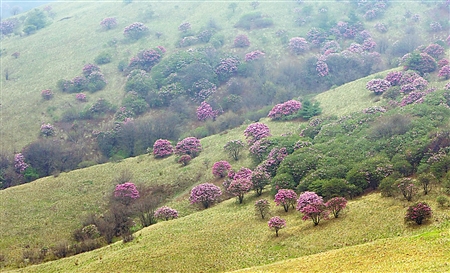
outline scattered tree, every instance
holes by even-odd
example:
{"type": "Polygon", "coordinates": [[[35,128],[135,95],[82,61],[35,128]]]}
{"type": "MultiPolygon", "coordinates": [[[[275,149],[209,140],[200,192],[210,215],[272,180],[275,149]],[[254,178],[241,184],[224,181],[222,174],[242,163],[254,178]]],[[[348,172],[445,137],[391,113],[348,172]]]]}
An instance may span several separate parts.
{"type": "Polygon", "coordinates": [[[307,220],[311,219],[316,227],[317,224],[318,225],[321,219],[327,219],[329,213],[324,203],[322,202],[315,202],[307,205],[300,210],[300,212],[304,214],[303,215],[302,220],[307,220]]]}
{"type": "Polygon", "coordinates": [[[197,138],[193,137],[188,137],[178,142],[175,148],[175,154],[180,155],[188,155],[192,157],[193,158],[197,156],[201,152],[202,148],[200,141],[197,138]]]}
{"type": "Polygon", "coordinates": [[[244,134],[249,144],[250,145],[251,145],[257,141],[269,136],[271,136],[269,127],[263,123],[257,122],[258,123],[253,123],[251,124],[245,129],[244,134]]]}
{"type": "Polygon", "coordinates": [[[268,200],[264,199],[260,199],[255,202],[255,210],[257,215],[262,217],[262,219],[265,219],[265,216],[270,213],[270,204],[268,200]]]}
{"type": "Polygon", "coordinates": [[[227,193],[228,192],[233,195],[236,196],[240,204],[242,204],[244,197],[245,193],[249,192],[252,186],[251,177],[247,177],[249,178],[236,178],[232,180],[227,189],[227,193]]]}
{"type": "Polygon", "coordinates": [[[222,194],[222,193],[219,187],[213,184],[209,183],[205,183],[199,185],[195,187],[191,190],[190,198],[189,199],[191,204],[195,204],[198,203],[202,204],[205,209],[209,207],[213,204],[219,200],[219,198],[222,194]]]}
{"type": "Polygon", "coordinates": [[[217,177],[222,178],[226,176],[229,170],[231,170],[231,165],[226,161],[218,161],[213,164],[212,170],[212,174],[217,177]]]}
{"type": "Polygon", "coordinates": [[[183,166],[187,166],[192,159],[192,157],[186,154],[185,154],[181,156],[180,156],[177,162],[183,165],[183,166]]]}
{"type": "Polygon", "coordinates": [[[117,26],[117,22],[116,18],[112,17],[107,17],[109,18],[104,18],[100,23],[103,29],[108,30],[116,27],[117,26]]]}
{"type": "Polygon", "coordinates": [[[140,196],[135,184],[131,182],[127,182],[125,183],[116,185],[114,192],[114,197],[121,203],[125,205],[130,205],[132,201],[133,201],[139,198],[140,196]]]}
{"type": "Polygon", "coordinates": [[[233,140],[229,141],[225,144],[224,149],[228,154],[231,157],[235,160],[237,161],[239,159],[239,155],[241,151],[244,147],[244,143],[240,140],[233,140]]]}
{"type": "Polygon", "coordinates": [[[270,181],[270,175],[267,173],[268,172],[255,170],[252,174],[251,180],[252,182],[252,187],[255,191],[258,197],[259,196],[260,196],[265,187],[265,186],[269,185],[270,181]]]}
{"type": "Polygon", "coordinates": [[[141,38],[147,34],[149,30],[144,24],[139,22],[135,22],[128,26],[124,29],[123,34],[125,37],[133,40],[137,40],[141,38]]]}
{"type": "Polygon", "coordinates": [[[164,206],[157,209],[156,210],[154,214],[154,217],[158,219],[162,219],[167,221],[171,219],[175,219],[178,218],[178,214],[177,210],[171,208],[166,206],[164,206]]]}
{"type": "Polygon", "coordinates": [[[295,208],[295,204],[297,199],[297,195],[293,190],[287,189],[280,189],[275,196],[274,200],[277,205],[277,206],[281,204],[286,212],[288,212],[289,208],[290,207],[295,208]]]}
{"type": "Polygon", "coordinates": [[[169,140],[163,139],[159,139],[157,140],[156,140],[153,146],[153,154],[155,157],[156,158],[161,158],[172,155],[174,151],[174,150],[172,145],[169,140]]]}
{"type": "Polygon", "coordinates": [[[269,228],[274,229],[276,233],[277,238],[278,236],[278,231],[283,228],[286,227],[286,221],[278,216],[273,216],[268,222],[268,224],[269,228]]]}
{"type": "Polygon", "coordinates": [[[325,203],[326,208],[333,214],[335,218],[338,218],[340,212],[345,208],[347,204],[347,200],[343,197],[334,197],[325,203]]]}
{"type": "Polygon", "coordinates": [[[250,46],[250,42],[247,35],[241,34],[237,36],[236,36],[234,40],[234,46],[240,48],[248,47],[250,46]]]}
{"type": "Polygon", "coordinates": [[[415,194],[417,190],[415,185],[412,183],[411,178],[403,178],[401,179],[400,179],[397,186],[399,190],[407,201],[411,201],[415,194]]]}
{"type": "Polygon", "coordinates": [[[405,216],[405,221],[408,222],[414,222],[420,225],[425,221],[431,218],[432,216],[432,210],[430,206],[427,203],[423,202],[419,202],[409,207],[408,206],[407,212],[405,216]]]}

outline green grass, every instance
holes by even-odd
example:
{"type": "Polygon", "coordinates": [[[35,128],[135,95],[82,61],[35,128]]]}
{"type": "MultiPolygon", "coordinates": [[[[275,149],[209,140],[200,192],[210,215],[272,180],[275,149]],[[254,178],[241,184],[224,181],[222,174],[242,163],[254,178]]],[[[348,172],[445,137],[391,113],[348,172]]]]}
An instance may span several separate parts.
{"type": "MultiPolygon", "coordinates": [[[[117,163],[108,163],[66,173],[62,173],[56,177],[46,177],[30,183],[0,191],[0,218],[9,220],[0,222],[0,230],[2,230],[2,240],[0,240],[0,253],[4,254],[11,260],[19,258],[25,245],[38,248],[55,245],[58,241],[69,238],[72,231],[80,225],[83,218],[89,213],[99,213],[103,211],[109,197],[115,186],[113,181],[124,169],[133,172],[133,182],[137,184],[151,185],[158,184],[166,184],[177,185],[181,179],[187,181],[188,185],[214,181],[211,169],[213,163],[220,160],[228,160],[236,170],[243,166],[250,167],[252,163],[245,150],[242,154],[242,158],[237,162],[229,158],[222,148],[229,140],[238,139],[244,140],[243,132],[246,124],[225,134],[208,137],[201,140],[203,151],[186,168],[175,162],[174,156],[158,160],[148,155],[144,155],[127,159],[117,163]],[[210,162],[208,170],[203,163],[207,158],[210,162]]],[[[178,188],[179,196],[170,204],[179,211],[182,216],[192,213],[196,209],[188,205],[187,196],[191,187],[186,189],[178,188]]],[[[268,121],[267,123],[272,129],[272,135],[280,135],[286,132],[294,132],[298,125],[294,123],[277,123],[268,121]]]]}
{"type": "Polygon", "coordinates": [[[450,269],[450,263],[447,261],[450,256],[450,242],[449,238],[450,234],[448,229],[429,232],[420,235],[389,239],[384,239],[369,243],[325,252],[319,254],[288,260],[264,266],[235,271],[233,272],[291,272],[295,269],[295,272],[398,272],[448,272],[450,269]]]}
{"type": "MultiPolygon", "coordinates": [[[[262,2],[256,10],[271,17],[275,24],[270,28],[245,31],[233,27],[241,16],[254,11],[247,1],[233,1],[239,4],[234,14],[228,7],[229,2],[197,2],[185,1],[162,3],[137,1],[127,5],[121,2],[93,2],[88,5],[82,1],[71,1],[62,3],[51,3],[52,11],[56,14],[51,24],[29,36],[13,36],[2,39],[1,47],[8,53],[1,56],[1,71],[0,84],[2,104],[1,112],[2,120],[0,146],[2,151],[18,151],[36,139],[42,122],[55,123],[68,107],[85,107],[74,99],[74,94],[64,94],[56,91],[56,82],[61,79],[70,79],[81,74],[81,70],[84,64],[91,62],[102,52],[107,51],[113,55],[112,63],[100,66],[108,82],[104,90],[88,95],[89,105],[101,97],[118,105],[124,94],[125,77],[117,71],[117,65],[122,60],[128,60],[140,50],[161,45],[167,48],[167,56],[178,50],[175,45],[179,37],[178,25],[186,21],[190,22],[195,33],[206,26],[212,18],[220,28],[219,34],[225,36],[225,44],[222,50],[241,57],[249,51],[258,49],[266,53],[266,60],[276,67],[282,59],[290,58],[285,47],[274,33],[279,29],[286,30],[288,37],[305,36],[311,25],[299,27],[294,24],[298,15],[293,9],[303,7],[294,3],[262,2]],[[150,35],[133,43],[126,41],[122,35],[123,28],[136,21],[143,21],[150,29],[150,35]],[[237,49],[233,47],[233,40],[235,36],[243,33],[248,34],[252,45],[246,49],[237,49]],[[107,31],[102,30],[99,24],[104,17],[116,17],[118,22],[117,28],[107,31]],[[39,93],[44,89],[53,89],[55,96],[51,101],[43,101],[39,93]],[[145,13],[150,10],[155,11],[152,19],[145,19],[145,13]],[[11,79],[6,81],[3,75],[5,69],[9,70],[11,79]],[[116,46],[107,46],[112,39],[118,40],[116,46]],[[164,33],[160,39],[154,38],[157,31],[164,33]],[[20,57],[16,59],[10,55],[15,52],[20,52],[20,57]],[[55,110],[49,112],[49,107],[55,110]]],[[[393,3],[386,16],[381,20],[390,26],[389,33],[381,34],[371,31],[375,39],[400,37],[405,23],[401,15],[408,9],[415,11],[425,18],[427,10],[422,3],[393,3]]],[[[336,5],[328,11],[329,20],[346,20],[347,5],[336,5]]],[[[327,3],[316,2],[307,4],[312,6],[314,12],[327,3]]],[[[417,31],[417,35],[424,35],[423,29],[427,23],[421,22],[417,31]]],[[[366,22],[366,28],[371,30],[375,22],[366,22]]],[[[64,133],[60,132],[59,136],[64,138],[64,133]]],[[[18,18],[25,16],[19,13],[18,18]]]]}
{"type": "MultiPolygon", "coordinates": [[[[409,253],[415,257],[407,259],[413,261],[426,253],[439,250],[444,251],[429,260],[443,266],[448,250],[448,229],[441,232],[433,232],[434,236],[408,237],[432,231],[437,227],[445,227],[444,211],[435,212],[435,220],[423,226],[405,226],[403,218],[408,202],[386,198],[381,198],[378,192],[348,202],[348,207],[340,218],[323,221],[316,227],[311,221],[302,221],[299,213],[295,211],[285,213],[282,207],[272,207],[272,215],[278,215],[287,220],[287,227],[279,231],[279,238],[267,226],[267,220],[263,220],[255,216],[253,208],[254,201],[258,199],[250,194],[245,197],[244,204],[240,205],[233,199],[221,203],[209,209],[167,222],[162,222],[137,232],[135,241],[127,244],[121,242],[87,253],[43,264],[20,269],[21,272],[109,272],[119,269],[124,272],[146,272],[150,271],[167,272],[222,272],[268,264],[298,257],[317,263],[303,265],[305,269],[309,266],[315,270],[335,270],[341,261],[350,270],[350,264],[361,264],[361,269],[370,269],[371,263],[363,260],[367,256],[373,261],[381,257],[386,249],[386,258],[394,249],[399,253],[391,258],[406,258],[409,253]],[[429,247],[422,249],[418,247],[423,240],[430,242],[429,247]],[[348,247],[370,242],[358,247],[348,247]],[[322,263],[324,256],[329,262],[322,263]],[[358,252],[365,249],[373,251],[358,252]],[[391,241],[385,238],[396,238],[391,241]]],[[[405,260],[397,259],[397,267],[388,260],[384,263],[375,265],[380,269],[401,269],[402,264],[408,268],[405,260]]],[[[277,264],[267,269],[282,267],[288,273],[291,264],[297,260],[288,260],[285,267],[277,264]]]]}
{"type": "MultiPolygon", "coordinates": [[[[317,228],[312,223],[301,221],[298,212],[285,213],[278,207],[272,212],[288,219],[288,227],[280,231],[280,237],[276,238],[268,229],[266,221],[258,220],[253,213],[254,197],[247,196],[244,206],[237,205],[234,200],[226,201],[210,209],[198,212],[186,199],[191,188],[182,189],[169,204],[180,212],[182,219],[160,223],[138,232],[136,240],[128,244],[117,243],[98,250],[69,258],[23,269],[32,272],[110,272],[118,269],[129,272],[168,271],[198,272],[203,271],[226,271],[268,264],[298,257],[314,260],[320,270],[322,256],[308,256],[320,253],[335,253],[336,260],[344,260],[349,266],[361,257],[354,254],[367,248],[386,245],[386,250],[400,248],[404,242],[420,246],[424,237],[406,237],[434,230],[435,225],[439,227],[446,212],[438,211],[436,223],[421,227],[405,227],[402,221],[406,203],[398,200],[382,199],[376,193],[350,202],[349,209],[341,218],[321,223],[317,228]],[[392,241],[384,238],[403,237],[392,241]],[[370,243],[353,248],[347,247],[366,243],[370,243]]],[[[41,101],[40,90],[50,88],[55,90],[58,79],[70,79],[81,74],[82,66],[104,51],[113,52],[113,62],[100,66],[109,83],[104,90],[89,95],[89,104],[102,97],[116,104],[122,99],[125,78],[116,71],[119,60],[128,59],[142,49],[162,45],[168,49],[168,54],[177,50],[174,45],[178,38],[177,25],[188,20],[197,32],[212,17],[221,28],[226,40],[225,50],[241,56],[247,51],[232,48],[233,37],[244,32],[232,27],[241,15],[253,11],[246,1],[240,1],[235,14],[227,8],[228,3],[188,2],[152,3],[151,7],[155,12],[155,18],[144,22],[151,28],[151,36],[133,43],[123,41],[122,29],[134,21],[142,21],[143,12],[151,6],[143,1],[126,5],[119,3],[89,3],[72,1],[52,4],[56,17],[52,24],[30,36],[5,38],[1,46],[9,53],[1,57],[1,71],[8,67],[12,80],[6,81],[0,76],[2,106],[1,111],[0,146],[2,151],[17,151],[37,138],[40,123],[56,121],[68,106],[85,107],[76,102],[73,94],[56,93],[52,101],[41,101]],[[116,17],[120,25],[114,30],[102,31],[99,22],[106,17],[116,17]],[[116,47],[108,47],[106,43],[114,38],[119,41],[116,47]],[[153,37],[156,31],[164,32],[160,40],[153,37]],[[16,51],[22,53],[17,60],[9,55],[16,51]],[[49,114],[49,107],[55,107],[54,115],[49,114]],[[72,18],[59,21],[63,16],[72,18]]],[[[69,237],[71,232],[78,227],[83,216],[89,213],[103,211],[108,197],[115,186],[112,181],[123,170],[131,170],[134,175],[133,182],[140,184],[176,184],[179,179],[187,179],[193,184],[215,181],[210,171],[202,164],[207,158],[211,165],[218,160],[228,159],[221,149],[228,140],[243,138],[244,125],[227,133],[202,139],[203,152],[185,168],[174,162],[174,156],[160,161],[144,155],[114,163],[109,163],[41,179],[31,183],[0,191],[0,228],[1,232],[0,249],[10,267],[16,266],[16,260],[20,260],[24,246],[36,247],[51,246],[69,237]]],[[[266,59],[275,63],[287,53],[274,33],[278,29],[286,29],[290,37],[305,34],[307,29],[293,26],[295,3],[260,2],[259,10],[272,16],[276,26],[266,30],[253,30],[248,32],[252,45],[248,50],[260,49],[266,53],[266,59]]],[[[318,96],[324,115],[343,115],[381,103],[365,89],[365,84],[372,76],[334,89],[318,96]]],[[[274,122],[263,120],[271,129],[273,136],[289,133],[296,134],[299,124],[295,122],[274,122]]],[[[447,233],[442,237],[430,239],[429,251],[439,250],[439,241],[448,244],[447,233]]],[[[402,26],[400,15],[405,4],[396,9],[393,32],[399,32],[402,26]]],[[[231,164],[236,168],[253,165],[245,152],[243,158],[231,164]]],[[[333,11],[336,18],[345,13],[342,7],[333,11]]],[[[442,260],[436,255],[436,264],[440,266],[442,260]]],[[[416,8],[416,3],[410,3],[409,9],[416,8]]],[[[385,262],[388,270],[393,263],[385,262]]],[[[325,263],[337,266],[338,262],[325,263]]]]}

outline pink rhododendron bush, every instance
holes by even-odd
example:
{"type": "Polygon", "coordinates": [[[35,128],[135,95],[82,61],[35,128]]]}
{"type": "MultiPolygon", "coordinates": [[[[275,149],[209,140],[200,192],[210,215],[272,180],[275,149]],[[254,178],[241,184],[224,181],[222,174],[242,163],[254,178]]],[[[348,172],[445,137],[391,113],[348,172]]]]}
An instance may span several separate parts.
{"type": "Polygon", "coordinates": [[[275,105],[269,113],[268,116],[269,117],[273,119],[279,119],[282,117],[294,114],[299,110],[301,109],[302,105],[299,101],[294,100],[290,100],[283,103],[275,105]]]}

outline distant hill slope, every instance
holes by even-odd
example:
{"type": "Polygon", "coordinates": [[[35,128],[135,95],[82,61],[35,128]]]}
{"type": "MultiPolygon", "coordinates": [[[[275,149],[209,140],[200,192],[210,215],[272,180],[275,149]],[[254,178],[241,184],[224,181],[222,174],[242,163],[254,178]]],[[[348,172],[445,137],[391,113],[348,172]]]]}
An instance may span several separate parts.
{"type": "MultiPolygon", "coordinates": [[[[74,99],[74,94],[59,93],[56,85],[59,79],[71,79],[79,75],[84,64],[93,62],[99,54],[106,51],[113,54],[113,62],[100,66],[108,83],[104,90],[88,95],[90,105],[99,98],[104,98],[118,107],[123,98],[126,78],[116,69],[120,61],[127,61],[140,50],[162,45],[168,50],[166,56],[187,48],[177,49],[176,44],[180,36],[177,26],[186,21],[191,23],[193,31],[198,31],[208,25],[210,18],[215,22],[224,41],[221,51],[242,56],[248,51],[257,49],[266,53],[266,60],[275,69],[280,63],[292,57],[276,32],[281,29],[287,38],[298,36],[305,37],[309,29],[318,23],[299,25],[299,21],[309,13],[316,14],[319,9],[328,7],[329,3],[321,2],[286,2],[282,4],[268,1],[258,1],[259,5],[254,9],[248,1],[233,1],[237,4],[235,9],[230,8],[230,2],[197,2],[183,1],[163,3],[135,1],[129,4],[122,2],[95,2],[72,1],[61,3],[51,3],[52,18],[49,25],[33,34],[27,36],[23,34],[22,29],[16,31],[21,34],[2,38],[1,73],[0,82],[2,93],[1,111],[2,119],[0,146],[10,153],[19,151],[38,137],[40,125],[48,122],[53,123],[60,120],[62,113],[70,107],[81,108],[85,107],[74,99]],[[269,28],[246,30],[233,27],[242,16],[256,11],[273,18],[274,25],[269,28]],[[137,21],[145,23],[150,28],[150,35],[131,44],[123,38],[123,28],[137,21]],[[233,47],[233,41],[237,34],[247,34],[252,44],[247,50],[233,47]],[[117,28],[107,31],[101,30],[100,21],[107,17],[116,17],[118,24],[117,28]],[[42,100],[40,92],[45,89],[52,89],[56,95],[49,101],[42,100]],[[159,31],[162,35],[159,39],[154,35],[159,31]],[[21,55],[17,58],[11,56],[15,52],[21,55]],[[6,70],[9,75],[9,80],[5,80],[6,70]]],[[[422,19],[415,27],[417,41],[429,42],[435,39],[445,39],[444,33],[433,35],[426,33],[435,6],[411,2],[392,2],[384,17],[379,20],[389,26],[389,31],[383,35],[372,29],[377,21],[366,21],[365,25],[379,43],[390,44],[404,35],[405,19],[403,15],[407,10],[419,14],[422,19]]],[[[334,23],[340,20],[349,20],[349,6],[337,3],[327,10],[326,19],[328,24],[334,23]]],[[[23,18],[24,14],[19,14],[17,18],[23,18]]],[[[64,133],[60,132],[59,136],[63,137],[64,133]]]]}

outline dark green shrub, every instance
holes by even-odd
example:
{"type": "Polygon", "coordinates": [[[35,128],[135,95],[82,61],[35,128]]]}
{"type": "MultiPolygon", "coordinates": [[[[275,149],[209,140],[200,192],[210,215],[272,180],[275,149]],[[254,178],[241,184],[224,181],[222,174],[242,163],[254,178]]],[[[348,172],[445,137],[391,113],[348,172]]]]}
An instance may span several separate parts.
{"type": "Polygon", "coordinates": [[[292,175],[288,173],[284,173],[280,174],[277,174],[271,181],[272,188],[272,192],[275,194],[279,189],[290,189],[294,190],[296,185],[295,184],[294,179],[292,175]]]}
{"type": "Polygon", "coordinates": [[[411,118],[407,116],[399,114],[395,114],[391,116],[383,116],[377,119],[371,126],[371,132],[369,133],[371,137],[375,138],[390,137],[394,135],[401,135],[406,133],[409,129],[411,125],[411,118]]]}
{"type": "Polygon", "coordinates": [[[146,101],[135,92],[129,92],[126,96],[122,102],[122,106],[131,111],[136,115],[139,115],[145,112],[149,107],[149,106],[146,101]]]}
{"type": "Polygon", "coordinates": [[[37,29],[37,27],[33,25],[28,25],[23,28],[23,32],[28,35],[35,33],[37,29]]]}
{"type": "Polygon", "coordinates": [[[398,191],[396,183],[396,179],[392,177],[386,177],[380,182],[379,189],[381,193],[381,196],[386,197],[394,197],[398,191]]]}
{"type": "Polygon", "coordinates": [[[110,63],[112,59],[112,55],[110,53],[106,52],[101,52],[94,60],[94,62],[99,65],[110,63]]]}
{"type": "Polygon", "coordinates": [[[47,18],[46,14],[42,11],[37,9],[34,9],[34,10],[28,13],[24,23],[25,26],[34,26],[36,30],[43,28],[47,25],[47,18]]]}
{"type": "Polygon", "coordinates": [[[414,169],[412,165],[406,160],[404,156],[397,154],[391,160],[392,165],[393,163],[393,170],[398,172],[404,176],[409,176],[413,174],[414,169]]]}
{"type": "Polygon", "coordinates": [[[155,89],[155,84],[154,82],[148,73],[142,70],[132,70],[128,76],[126,85],[125,86],[125,90],[128,92],[133,91],[144,97],[148,94],[149,91],[155,89]]]}

